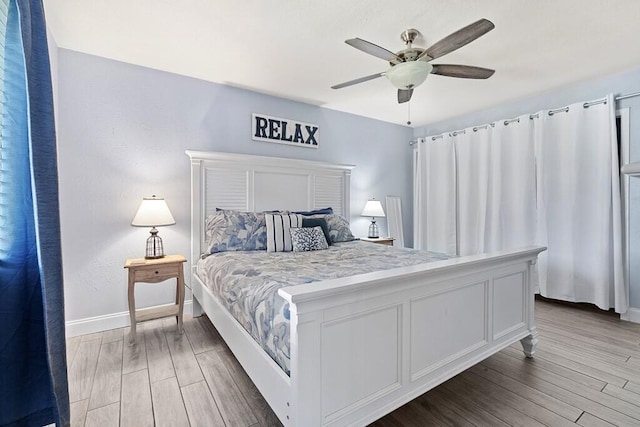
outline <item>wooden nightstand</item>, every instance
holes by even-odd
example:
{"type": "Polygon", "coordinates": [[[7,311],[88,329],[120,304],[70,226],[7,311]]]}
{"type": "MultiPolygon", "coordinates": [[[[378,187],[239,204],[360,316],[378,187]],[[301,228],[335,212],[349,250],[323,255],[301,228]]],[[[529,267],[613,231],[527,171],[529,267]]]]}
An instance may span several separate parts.
{"type": "Polygon", "coordinates": [[[187,259],[181,255],[169,255],[162,258],[156,259],[147,259],[143,258],[131,259],[127,259],[125,263],[124,268],[128,269],[128,299],[131,325],[131,329],[129,339],[130,344],[134,344],[136,340],[136,322],[144,321],[169,316],[177,316],[178,330],[181,334],[183,330],[183,311],[185,290],[183,264],[187,259]],[[173,278],[177,279],[176,292],[176,304],[168,306],[154,307],[137,310],[135,308],[135,295],[134,288],[136,282],[156,283],[173,278]]]}
{"type": "Polygon", "coordinates": [[[391,237],[370,238],[366,237],[361,237],[360,240],[373,243],[382,244],[384,245],[393,246],[393,242],[395,239],[391,237]]]}

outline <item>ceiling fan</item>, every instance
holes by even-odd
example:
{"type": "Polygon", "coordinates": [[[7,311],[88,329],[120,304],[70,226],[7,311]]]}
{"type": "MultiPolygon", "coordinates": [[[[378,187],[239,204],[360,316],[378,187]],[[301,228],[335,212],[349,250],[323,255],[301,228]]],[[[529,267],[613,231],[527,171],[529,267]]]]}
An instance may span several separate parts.
{"type": "Polygon", "coordinates": [[[391,66],[388,70],[332,86],[332,89],[339,89],[374,79],[385,75],[394,86],[398,88],[398,103],[404,103],[410,100],[414,89],[425,81],[429,74],[434,74],[452,77],[478,79],[486,79],[493,75],[495,71],[491,69],[464,65],[438,64],[431,64],[430,61],[445,55],[466,45],[490,31],[495,27],[493,23],[486,19],[481,19],[453,33],[426,49],[412,46],[413,42],[422,35],[417,29],[406,29],[401,35],[401,39],[405,42],[406,48],[396,53],[359,38],[349,39],[344,42],[364,52],[385,60],[389,62],[391,66]]]}

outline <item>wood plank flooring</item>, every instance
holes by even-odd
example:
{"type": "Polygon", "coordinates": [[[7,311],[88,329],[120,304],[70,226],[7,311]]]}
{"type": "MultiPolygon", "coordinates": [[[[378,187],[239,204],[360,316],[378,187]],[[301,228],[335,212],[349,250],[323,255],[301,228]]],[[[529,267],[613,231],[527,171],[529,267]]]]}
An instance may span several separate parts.
{"type": "MultiPolygon", "coordinates": [[[[376,427],[421,426],[640,426],[640,325],[620,321],[615,314],[596,310],[590,306],[560,303],[539,299],[536,303],[536,321],[541,336],[535,359],[526,359],[518,342],[466,371],[374,423],[376,427]]],[[[67,348],[72,426],[277,426],[281,424],[207,318],[203,316],[197,319],[185,318],[183,335],[177,334],[175,319],[167,318],[139,324],[136,346],[127,345],[128,328],[69,338],[67,348]]]]}

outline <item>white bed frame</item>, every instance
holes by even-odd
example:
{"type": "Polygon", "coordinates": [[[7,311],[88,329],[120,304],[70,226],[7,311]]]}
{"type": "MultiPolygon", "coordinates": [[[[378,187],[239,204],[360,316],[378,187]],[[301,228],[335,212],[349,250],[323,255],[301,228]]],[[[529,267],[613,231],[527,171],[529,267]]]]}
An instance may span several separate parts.
{"type": "Polygon", "coordinates": [[[349,185],[352,166],[243,155],[186,151],[191,160],[192,204],[192,284],[194,317],[205,312],[271,407],[285,426],[365,425],[379,418],[507,346],[520,340],[528,358],[534,355],[538,335],[534,324],[532,270],[542,246],[466,257],[283,288],[278,293],[290,303],[290,377],[272,360],[217,300],[195,274],[195,265],[204,245],[204,218],[217,207],[253,211],[276,209],[311,209],[332,206],[336,212],[349,218],[349,185]]]}

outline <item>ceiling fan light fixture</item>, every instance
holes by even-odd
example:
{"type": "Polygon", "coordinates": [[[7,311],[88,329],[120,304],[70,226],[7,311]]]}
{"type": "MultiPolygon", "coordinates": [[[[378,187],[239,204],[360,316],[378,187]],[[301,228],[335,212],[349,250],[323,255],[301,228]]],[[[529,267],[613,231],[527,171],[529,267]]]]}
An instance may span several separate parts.
{"type": "Polygon", "coordinates": [[[399,89],[407,89],[416,87],[423,83],[431,72],[433,67],[430,63],[422,61],[413,61],[409,62],[405,62],[394,65],[384,74],[394,86],[399,89]]]}

